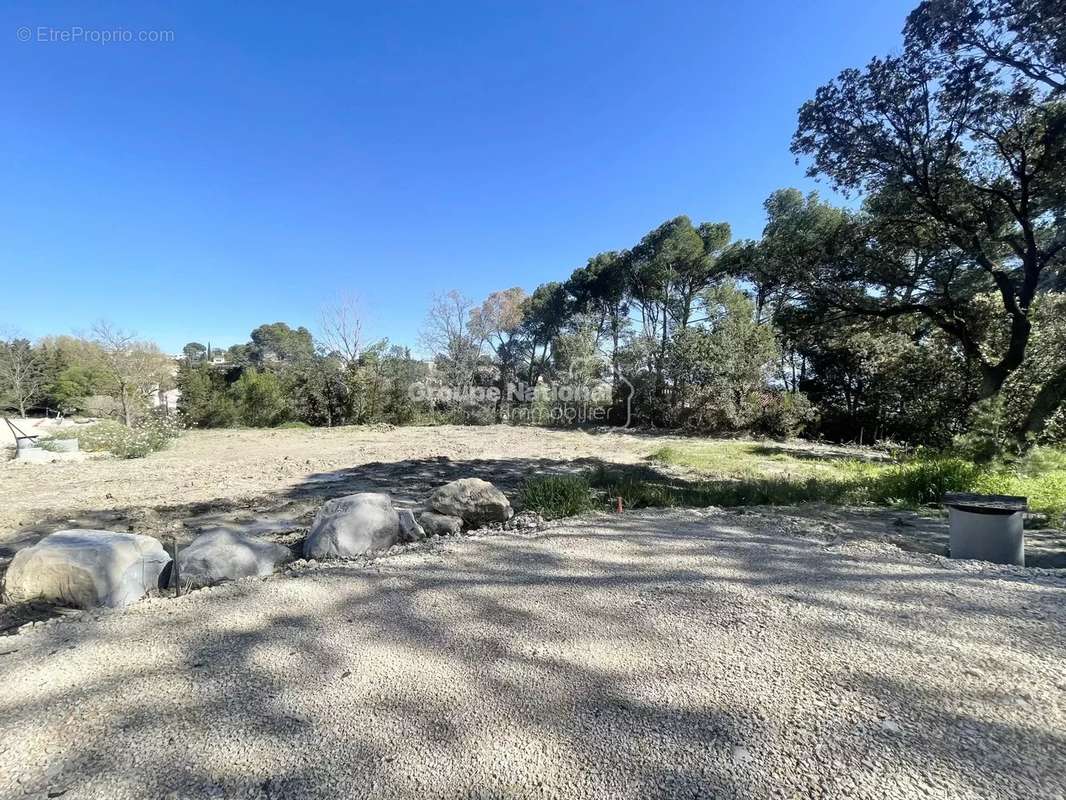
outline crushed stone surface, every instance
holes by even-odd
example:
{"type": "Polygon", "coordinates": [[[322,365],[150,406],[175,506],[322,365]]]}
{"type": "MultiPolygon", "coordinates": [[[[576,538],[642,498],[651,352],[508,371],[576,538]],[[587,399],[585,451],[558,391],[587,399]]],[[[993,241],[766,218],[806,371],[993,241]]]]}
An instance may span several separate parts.
{"type": "Polygon", "coordinates": [[[118,612],[87,612],[41,624],[0,640],[0,798],[290,797],[561,798],[1063,798],[1066,791],[1066,573],[959,562],[820,531],[818,521],[767,512],[741,514],[708,510],[601,515],[566,521],[532,533],[494,532],[407,546],[369,561],[298,563],[285,575],[242,581],[176,598],[153,598],[118,612]]]}

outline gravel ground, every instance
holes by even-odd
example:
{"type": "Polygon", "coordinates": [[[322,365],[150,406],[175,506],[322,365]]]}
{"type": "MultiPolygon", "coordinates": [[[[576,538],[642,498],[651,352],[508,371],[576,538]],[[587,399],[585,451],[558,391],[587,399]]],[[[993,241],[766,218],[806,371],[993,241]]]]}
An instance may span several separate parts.
{"type": "Polygon", "coordinates": [[[825,538],[812,521],[786,514],[691,511],[596,517],[566,522],[532,536],[499,534],[438,541],[371,561],[296,566],[294,575],[240,582],[178,598],[149,599],[125,611],[83,614],[0,640],[0,797],[211,797],[670,797],[1063,798],[1066,749],[1066,574],[952,561],[876,543],[825,538]]]}

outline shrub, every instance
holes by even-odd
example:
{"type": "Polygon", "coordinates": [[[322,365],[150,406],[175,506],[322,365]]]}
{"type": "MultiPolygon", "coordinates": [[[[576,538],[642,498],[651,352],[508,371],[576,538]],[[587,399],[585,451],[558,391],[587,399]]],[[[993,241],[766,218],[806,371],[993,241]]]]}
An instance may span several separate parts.
{"type": "Polygon", "coordinates": [[[522,509],[537,512],[546,519],[554,519],[581,514],[596,507],[596,501],[589,483],[585,477],[576,475],[554,475],[527,478],[520,490],[518,503],[522,509]]]}
{"type": "Polygon", "coordinates": [[[287,400],[278,377],[270,372],[260,372],[254,369],[248,369],[243,372],[240,378],[229,388],[242,422],[251,427],[272,427],[279,422],[284,420],[290,413],[287,400]]]}
{"type": "Polygon", "coordinates": [[[77,438],[79,442],[79,449],[89,452],[109,452],[120,458],[139,458],[166,447],[181,431],[180,424],[174,416],[163,414],[149,414],[140,420],[134,428],[128,428],[115,420],[106,420],[83,427],[62,432],[64,438],[77,438]]]}
{"type": "Polygon", "coordinates": [[[276,429],[286,430],[287,429],[297,429],[302,430],[307,429],[311,429],[312,426],[303,421],[288,421],[275,426],[276,429]]]}

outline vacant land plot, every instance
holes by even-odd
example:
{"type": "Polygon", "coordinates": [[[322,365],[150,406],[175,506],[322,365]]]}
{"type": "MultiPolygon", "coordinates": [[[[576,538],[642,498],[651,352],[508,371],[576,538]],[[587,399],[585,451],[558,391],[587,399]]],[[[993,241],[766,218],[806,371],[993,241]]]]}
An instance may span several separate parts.
{"type": "Polygon", "coordinates": [[[525,476],[548,471],[575,470],[598,460],[624,464],[640,461],[662,442],[658,439],[611,433],[603,434],[496,426],[471,428],[450,426],[393,428],[385,426],[324,429],[190,431],[168,449],[141,459],[122,460],[109,458],[47,464],[0,463],[3,502],[0,506],[0,539],[28,526],[61,522],[63,517],[111,525],[127,523],[140,532],[153,533],[196,513],[277,508],[360,490],[381,490],[393,493],[400,504],[420,502],[431,488],[456,477],[479,475],[511,492],[525,476]]]}
{"type": "MultiPolygon", "coordinates": [[[[92,458],[86,461],[33,464],[0,461],[0,574],[12,553],[46,533],[67,527],[125,530],[188,541],[204,526],[224,524],[289,543],[299,540],[323,500],[358,491],[388,491],[399,506],[417,507],[434,487],[456,478],[476,476],[493,482],[514,499],[523,480],[532,476],[581,472],[600,467],[628,470],[639,464],[641,479],[651,482],[650,499],[688,491],[714,505],[727,491],[702,492],[699,483],[708,478],[750,487],[759,498],[764,482],[770,482],[770,497],[784,486],[784,496],[808,494],[809,481],[836,481],[857,473],[881,473],[889,467],[885,454],[874,450],[797,442],[726,441],[631,432],[591,432],[505,426],[465,427],[406,427],[373,426],[324,429],[188,431],[168,449],[139,459],[92,458]]],[[[821,520],[838,535],[892,542],[907,549],[946,553],[946,527],[942,518],[894,509],[843,509],[822,504],[805,505],[801,513],[821,520]]],[[[1030,565],[1066,567],[1066,541],[1061,530],[1029,532],[1030,565]]]]}
{"type": "Polygon", "coordinates": [[[883,545],[826,538],[821,523],[780,513],[673,511],[569,520],[532,537],[504,534],[441,540],[366,563],[322,563],[280,576],[139,603],[124,612],[88,614],[0,640],[0,737],[4,747],[0,797],[129,798],[172,797],[813,798],[1061,798],[1066,789],[1061,761],[1065,748],[1066,581],[1024,570],[960,564],[883,545]]]}

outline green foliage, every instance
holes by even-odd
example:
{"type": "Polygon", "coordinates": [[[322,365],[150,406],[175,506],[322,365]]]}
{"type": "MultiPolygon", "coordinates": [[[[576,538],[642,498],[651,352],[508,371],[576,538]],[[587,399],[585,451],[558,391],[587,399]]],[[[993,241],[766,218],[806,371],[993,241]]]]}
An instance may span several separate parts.
{"type": "Polygon", "coordinates": [[[946,493],[973,491],[985,472],[985,468],[970,461],[952,457],[933,457],[916,459],[890,468],[864,481],[862,486],[869,492],[866,496],[869,501],[882,504],[902,503],[909,505],[927,505],[940,503],[946,493]]]}
{"type": "Polygon", "coordinates": [[[585,477],[578,475],[547,475],[527,478],[521,486],[518,499],[518,506],[523,510],[535,511],[546,519],[554,519],[578,515],[593,509],[597,504],[589,482],[585,477]]]}
{"type": "Polygon", "coordinates": [[[187,363],[192,364],[205,360],[207,356],[207,347],[198,342],[189,342],[183,347],[182,352],[187,363]]]}
{"type": "Polygon", "coordinates": [[[180,424],[174,416],[165,414],[149,414],[140,419],[136,427],[130,428],[115,420],[106,420],[82,427],[71,428],[58,432],[54,438],[78,438],[79,449],[88,452],[109,452],[120,458],[139,458],[167,447],[181,432],[180,424]]]}
{"type": "Polygon", "coordinates": [[[0,408],[15,410],[21,416],[25,416],[28,408],[32,408],[40,398],[47,381],[45,374],[45,365],[40,352],[34,349],[27,339],[13,339],[9,341],[0,340],[0,408]]]}
{"type": "Polygon", "coordinates": [[[314,353],[314,347],[311,333],[304,327],[293,329],[283,321],[259,326],[251,334],[251,342],[249,348],[249,354],[253,363],[260,365],[278,362],[297,363],[311,359],[314,353]]]}
{"type": "MultiPolygon", "coordinates": [[[[809,174],[826,177],[838,187],[866,194],[862,209],[848,215],[808,274],[798,276],[792,290],[815,316],[912,320],[919,328],[933,326],[950,339],[979,377],[970,400],[985,400],[1009,389],[1008,382],[1026,362],[1039,297],[1062,271],[1066,164],[1066,63],[1059,3],[1033,2],[1022,13],[1016,0],[960,0],[922,3],[908,20],[902,53],[870,60],[864,69],[845,69],[801,108],[792,151],[811,158],[809,174]]],[[[1059,356],[1038,383],[1034,382],[1029,406],[1012,432],[1019,443],[1041,434],[1066,397],[1066,362],[1059,356]]]]}
{"type": "Polygon", "coordinates": [[[207,364],[183,365],[179,368],[177,383],[180,393],[177,410],[187,427],[226,427],[236,424],[239,418],[236,404],[228,392],[224,373],[207,364]]]}
{"type": "Polygon", "coordinates": [[[69,412],[82,409],[86,398],[96,393],[96,388],[101,382],[96,372],[90,366],[74,364],[64,368],[53,376],[47,391],[48,401],[51,407],[55,409],[69,412]]]}
{"type": "Polygon", "coordinates": [[[252,367],[243,372],[230,388],[230,394],[236,407],[240,421],[245,425],[252,427],[271,427],[285,420],[289,413],[290,408],[278,377],[272,372],[260,372],[252,367]]]}
{"type": "Polygon", "coordinates": [[[1036,448],[1014,464],[980,464],[963,457],[921,453],[900,463],[869,462],[808,454],[801,451],[766,454],[763,444],[718,442],[709,444],[664,446],[649,458],[659,463],[695,469],[707,477],[687,482],[653,470],[636,468],[601,472],[593,477],[592,485],[609,493],[621,494],[632,508],[647,505],[732,506],[756,504],[779,505],[813,502],[853,505],[867,504],[916,506],[937,505],[948,492],[972,492],[1028,496],[1031,510],[1047,515],[1054,524],[1066,525],[1066,451],[1047,447],[1036,448]]]}
{"type": "Polygon", "coordinates": [[[313,427],[302,421],[288,421],[275,426],[275,429],[284,430],[309,430],[313,427]]]}

